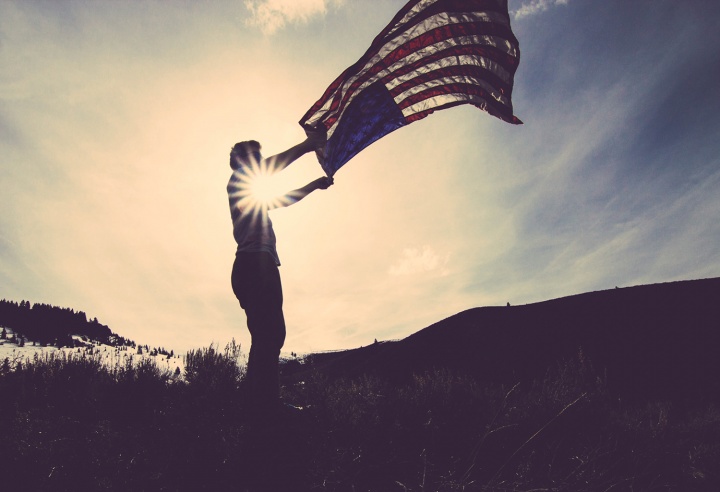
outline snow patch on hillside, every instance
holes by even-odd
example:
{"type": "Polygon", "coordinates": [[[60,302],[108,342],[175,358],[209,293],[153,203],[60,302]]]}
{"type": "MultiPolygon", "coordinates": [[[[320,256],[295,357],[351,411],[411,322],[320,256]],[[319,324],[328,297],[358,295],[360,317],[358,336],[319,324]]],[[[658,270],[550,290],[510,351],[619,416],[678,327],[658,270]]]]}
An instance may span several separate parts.
{"type": "Polygon", "coordinates": [[[84,346],[59,348],[52,346],[41,346],[31,341],[25,341],[23,345],[15,339],[15,334],[10,328],[5,328],[7,339],[0,339],[0,365],[7,359],[13,368],[18,362],[25,363],[34,359],[36,355],[41,359],[52,354],[62,353],[68,356],[83,356],[97,357],[108,367],[123,367],[131,360],[136,364],[143,360],[152,359],[159,369],[168,371],[175,378],[184,374],[185,360],[184,356],[174,354],[171,356],[147,350],[141,345],[140,354],[137,347],[127,346],[112,346],[89,340],[79,336],[73,336],[74,340],[84,346]]]}

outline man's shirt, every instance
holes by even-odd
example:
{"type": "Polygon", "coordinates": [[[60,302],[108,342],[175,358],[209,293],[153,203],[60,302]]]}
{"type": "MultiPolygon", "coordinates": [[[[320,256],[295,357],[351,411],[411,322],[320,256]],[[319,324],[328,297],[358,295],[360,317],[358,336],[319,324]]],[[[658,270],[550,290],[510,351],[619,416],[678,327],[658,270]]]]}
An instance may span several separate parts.
{"type": "Polygon", "coordinates": [[[272,255],[277,265],[281,265],[276,248],[276,238],[268,212],[268,207],[255,199],[251,194],[250,185],[251,176],[245,173],[242,168],[233,172],[227,186],[231,216],[233,224],[233,235],[238,245],[237,252],[266,252],[272,255]]]}

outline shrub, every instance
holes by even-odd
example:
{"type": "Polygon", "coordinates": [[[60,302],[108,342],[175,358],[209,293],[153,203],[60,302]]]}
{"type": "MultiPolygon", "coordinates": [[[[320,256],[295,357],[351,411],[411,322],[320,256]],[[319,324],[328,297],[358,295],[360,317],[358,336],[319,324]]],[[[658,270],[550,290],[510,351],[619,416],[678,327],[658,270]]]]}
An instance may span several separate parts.
{"type": "Polygon", "coordinates": [[[244,376],[245,370],[239,363],[242,354],[241,347],[233,339],[225,348],[224,352],[219,352],[215,345],[186,352],[184,378],[192,386],[205,388],[209,391],[231,391],[237,389],[244,376]]]}

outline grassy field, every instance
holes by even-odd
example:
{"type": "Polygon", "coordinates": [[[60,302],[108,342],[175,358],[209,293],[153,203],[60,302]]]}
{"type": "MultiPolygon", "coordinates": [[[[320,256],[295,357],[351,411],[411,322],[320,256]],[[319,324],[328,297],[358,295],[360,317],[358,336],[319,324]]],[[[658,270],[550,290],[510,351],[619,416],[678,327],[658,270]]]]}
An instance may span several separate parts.
{"type": "Polygon", "coordinates": [[[582,355],[542,374],[531,384],[508,387],[486,384],[442,370],[418,374],[405,384],[393,385],[381,377],[331,380],[319,372],[310,371],[303,381],[283,388],[284,400],[304,408],[298,415],[290,415],[267,427],[253,426],[245,416],[242,367],[237,364],[240,349],[231,345],[222,350],[212,347],[187,353],[184,378],[177,380],[149,360],[110,367],[91,355],[45,354],[16,366],[0,363],[0,478],[3,490],[14,491],[389,491],[648,491],[653,490],[720,491],[720,409],[687,401],[682,405],[659,401],[629,404],[612,397],[603,378],[582,355]]]}

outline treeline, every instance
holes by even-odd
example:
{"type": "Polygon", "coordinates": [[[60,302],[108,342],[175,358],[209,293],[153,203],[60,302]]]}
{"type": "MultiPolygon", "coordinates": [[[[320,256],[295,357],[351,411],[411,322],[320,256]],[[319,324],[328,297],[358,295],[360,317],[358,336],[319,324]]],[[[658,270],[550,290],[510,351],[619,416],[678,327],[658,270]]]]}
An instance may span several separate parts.
{"type": "Polygon", "coordinates": [[[18,341],[31,341],[44,345],[50,345],[71,347],[78,345],[72,337],[74,335],[90,340],[113,346],[135,345],[133,341],[124,338],[112,332],[108,326],[102,324],[95,318],[89,321],[86,312],[39,303],[32,304],[24,300],[19,303],[2,299],[0,303],[0,327],[9,329],[13,331],[18,341]]]}
{"type": "MultiPolygon", "coordinates": [[[[151,348],[147,344],[143,345],[137,345],[137,355],[141,355],[146,354],[154,357],[162,355],[169,359],[175,356],[174,350],[167,351],[164,347],[157,347],[151,348]]],[[[130,342],[129,346],[136,348],[135,342],[130,342]]]]}

